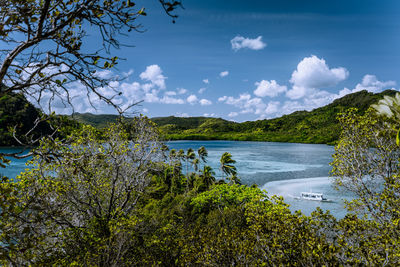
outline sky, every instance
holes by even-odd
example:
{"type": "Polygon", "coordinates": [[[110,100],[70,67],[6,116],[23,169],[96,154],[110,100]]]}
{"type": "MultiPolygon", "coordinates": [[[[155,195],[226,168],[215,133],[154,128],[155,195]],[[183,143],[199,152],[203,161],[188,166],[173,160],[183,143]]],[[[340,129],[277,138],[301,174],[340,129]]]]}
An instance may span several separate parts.
{"type": "MultiPolygon", "coordinates": [[[[132,32],[121,41],[134,46],[122,47],[112,53],[124,59],[111,71],[102,73],[105,77],[119,75],[127,78],[112,85],[123,93],[119,99],[122,105],[143,101],[133,109],[149,117],[170,116],[199,116],[218,117],[239,122],[277,117],[298,110],[310,110],[330,103],[335,99],[350,93],[365,89],[371,92],[378,92],[388,89],[400,89],[400,0],[337,0],[333,1],[313,0],[246,1],[230,0],[183,0],[183,8],[174,12],[179,16],[175,24],[163,11],[157,0],[138,0],[136,5],[146,7],[147,16],[140,18],[143,33],[132,32]]],[[[76,98],[76,112],[115,113],[113,109],[99,103],[96,111],[82,98],[76,98]]],[[[96,46],[98,38],[89,38],[90,45],[96,46]]],[[[66,114],[67,110],[56,110],[66,114]]]]}

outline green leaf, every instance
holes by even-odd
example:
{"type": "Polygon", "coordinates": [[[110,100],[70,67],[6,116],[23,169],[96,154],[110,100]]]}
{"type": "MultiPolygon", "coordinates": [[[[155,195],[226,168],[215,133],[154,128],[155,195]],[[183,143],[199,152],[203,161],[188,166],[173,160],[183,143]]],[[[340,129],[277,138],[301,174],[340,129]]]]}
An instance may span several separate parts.
{"type": "Polygon", "coordinates": [[[396,136],[396,142],[397,146],[400,146],[400,129],[399,129],[396,136]]]}

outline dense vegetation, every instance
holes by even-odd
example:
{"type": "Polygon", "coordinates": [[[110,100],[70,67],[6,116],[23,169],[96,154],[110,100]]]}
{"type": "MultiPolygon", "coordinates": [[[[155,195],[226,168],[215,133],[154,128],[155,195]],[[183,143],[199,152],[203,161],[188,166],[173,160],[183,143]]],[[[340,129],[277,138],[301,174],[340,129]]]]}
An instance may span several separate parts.
{"type": "Polygon", "coordinates": [[[60,137],[65,136],[66,134],[74,129],[81,127],[80,124],[75,121],[70,119],[66,116],[54,115],[50,116],[46,116],[37,108],[32,105],[22,94],[9,93],[4,95],[0,99],[0,146],[10,146],[33,145],[37,145],[40,139],[44,136],[49,136],[54,135],[60,137]]]}
{"type": "Polygon", "coordinates": [[[241,123],[237,123],[220,119],[210,118],[178,118],[172,117],[152,119],[160,128],[167,140],[191,139],[196,140],[225,139],[225,140],[258,141],[297,142],[304,143],[325,143],[330,144],[334,143],[339,139],[340,127],[336,118],[338,114],[352,107],[356,107],[362,115],[371,104],[375,103],[385,95],[393,96],[395,91],[389,90],[376,94],[371,93],[364,90],[343,97],[326,106],[309,111],[299,111],[277,118],[267,120],[249,121],[241,123]]]}
{"type": "Polygon", "coordinates": [[[107,114],[97,115],[89,113],[75,113],[70,116],[70,118],[79,122],[80,123],[90,125],[98,129],[102,129],[105,128],[111,123],[117,122],[119,117],[118,115],[107,114]]]}
{"type": "MultiPolygon", "coordinates": [[[[368,92],[366,90],[347,95],[334,101],[329,105],[309,111],[299,111],[277,118],[265,120],[251,121],[240,123],[229,121],[219,118],[193,117],[184,118],[171,116],[167,117],[157,117],[150,119],[159,126],[165,140],[226,140],[259,141],[297,142],[306,143],[322,143],[333,144],[339,139],[340,127],[336,118],[338,114],[352,107],[357,108],[359,113],[363,114],[371,104],[375,103],[385,95],[393,96],[396,91],[390,90],[375,94],[368,92]]],[[[95,115],[86,113],[84,114],[74,114],[73,118],[82,123],[88,124],[100,128],[104,128],[108,123],[116,121],[117,116],[113,115],[95,115]]]]}
{"type": "Polygon", "coordinates": [[[34,129],[35,122],[40,116],[40,111],[27,101],[23,95],[11,93],[0,97],[0,146],[20,145],[13,136],[13,132],[19,140],[23,140],[23,135],[32,129],[33,129],[31,136],[34,140],[41,136],[52,133],[49,124],[45,122],[39,123],[34,129]]]}
{"type": "MultiPolygon", "coordinates": [[[[207,164],[207,152],[203,147],[197,151],[169,150],[159,141],[159,135],[153,123],[144,118],[136,118],[128,128],[124,124],[112,125],[103,132],[89,126],[76,130],[63,142],[56,140],[44,140],[37,149],[37,156],[51,150],[56,160],[35,156],[34,168],[11,180],[4,177],[0,187],[0,260],[4,265],[21,266],[75,265],[92,266],[178,266],[197,265],[224,266],[233,265],[246,266],[273,265],[294,266],[395,265],[400,263],[400,242],[398,226],[399,208],[398,204],[399,184],[395,178],[399,170],[394,168],[392,173],[375,173],[375,178],[386,178],[385,187],[379,187],[364,199],[362,194],[355,203],[359,209],[352,209],[350,214],[339,221],[328,213],[317,210],[309,217],[298,212],[292,213],[280,198],[268,196],[256,186],[241,185],[234,168],[234,161],[228,152],[221,156],[221,168],[227,180],[216,181],[214,171],[207,164]],[[374,212],[374,217],[358,217],[356,211],[374,212]]],[[[340,122],[345,130],[337,147],[335,167],[341,183],[353,186],[345,181],[352,176],[352,182],[363,182],[363,177],[357,175],[361,169],[355,168],[351,157],[360,162],[359,168],[368,162],[351,151],[365,151],[364,146],[371,138],[387,145],[382,148],[397,150],[390,125],[388,134],[376,128],[382,134],[364,136],[365,131],[378,125],[389,126],[371,112],[363,117],[352,111],[342,116],[340,122]],[[342,159],[349,159],[348,164],[342,159]]],[[[393,161],[398,163],[398,155],[387,150],[393,161]]]]}

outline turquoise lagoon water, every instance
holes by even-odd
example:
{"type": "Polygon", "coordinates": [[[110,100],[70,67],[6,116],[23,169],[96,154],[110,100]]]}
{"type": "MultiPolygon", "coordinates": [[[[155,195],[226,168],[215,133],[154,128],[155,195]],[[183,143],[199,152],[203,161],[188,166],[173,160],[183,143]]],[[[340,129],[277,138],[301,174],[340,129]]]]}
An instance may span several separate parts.
{"type": "MultiPolygon", "coordinates": [[[[249,185],[256,184],[261,188],[267,191],[269,195],[279,195],[284,197],[285,202],[289,204],[292,210],[301,210],[304,214],[309,214],[318,206],[325,210],[330,210],[336,217],[343,217],[345,214],[343,199],[348,199],[352,197],[348,194],[338,191],[333,188],[329,175],[331,168],[329,164],[332,160],[332,155],[335,149],[331,146],[316,144],[280,143],[268,142],[219,141],[218,141],[173,141],[168,143],[170,149],[184,149],[193,148],[195,151],[202,146],[206,148],[209,154],[208,160],[207,164],[214,168],[217,178],[221,178],[221,172],[219,169],[219,158],[225,152],[231,152],[232,158],[237,161],[236,165],[240,179],[244,183],[249,185]],[[320,202],[295,199],[304,191],[321,192],[328,198],[333,202],[320,202]]],[[[26,168],[25,164],[26,160],[13,160],[12,164],[8,167],[4,169],[0,169],[0,173],[14,178],[18,173],[26,168]]],[[[0,148],[0,151],[16,151],[18,148],[0,148]]]]}

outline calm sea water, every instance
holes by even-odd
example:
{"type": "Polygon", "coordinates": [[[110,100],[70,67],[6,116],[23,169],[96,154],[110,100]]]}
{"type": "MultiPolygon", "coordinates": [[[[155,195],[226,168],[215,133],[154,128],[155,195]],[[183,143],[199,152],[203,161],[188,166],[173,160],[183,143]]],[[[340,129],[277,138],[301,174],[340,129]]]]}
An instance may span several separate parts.
{"type": "MultiPolygon", "coordinates": [[[[224,152],[230,152],[233,159],[237,161],[236,166],[242,182],[246,184],[257,184],[261,188],[267,191],[269,195],[281,195],[290,206],[292,210],[300,210],[306,214],[310,214],[318,206],[325,210],[330,210],[336,217],[343,217],[345,214],[343,203],[343,199],[350,199],[351,195],[335,190],[332,186],[329,175],[331,168],[329,164],[332,160],[332,155],[335,149],[331,146],[315,144],[279,143],[265,142],[220,141],[175,141],[167,143],[170,148],[187,150],[192,147],[195,151],[203,145],[208,151],[209,155],[207,164],[214,168],[217,178],[221,178],[221,172],[219,169],[219,159],[224,152]],[[295,197],[299,196],[302,191],[322,192],[329,199],[333,201],[329,203],[303,200],[297,200],[295,197]]],[[[0,169],[0,173],[14,178],[18,173],[26,168],[25,164],[26,160],[14,160],[10,166],[4,169],[0,169]]],[[[0,148],[0,151],[15,151],[15,148],[0,148]]]]}

